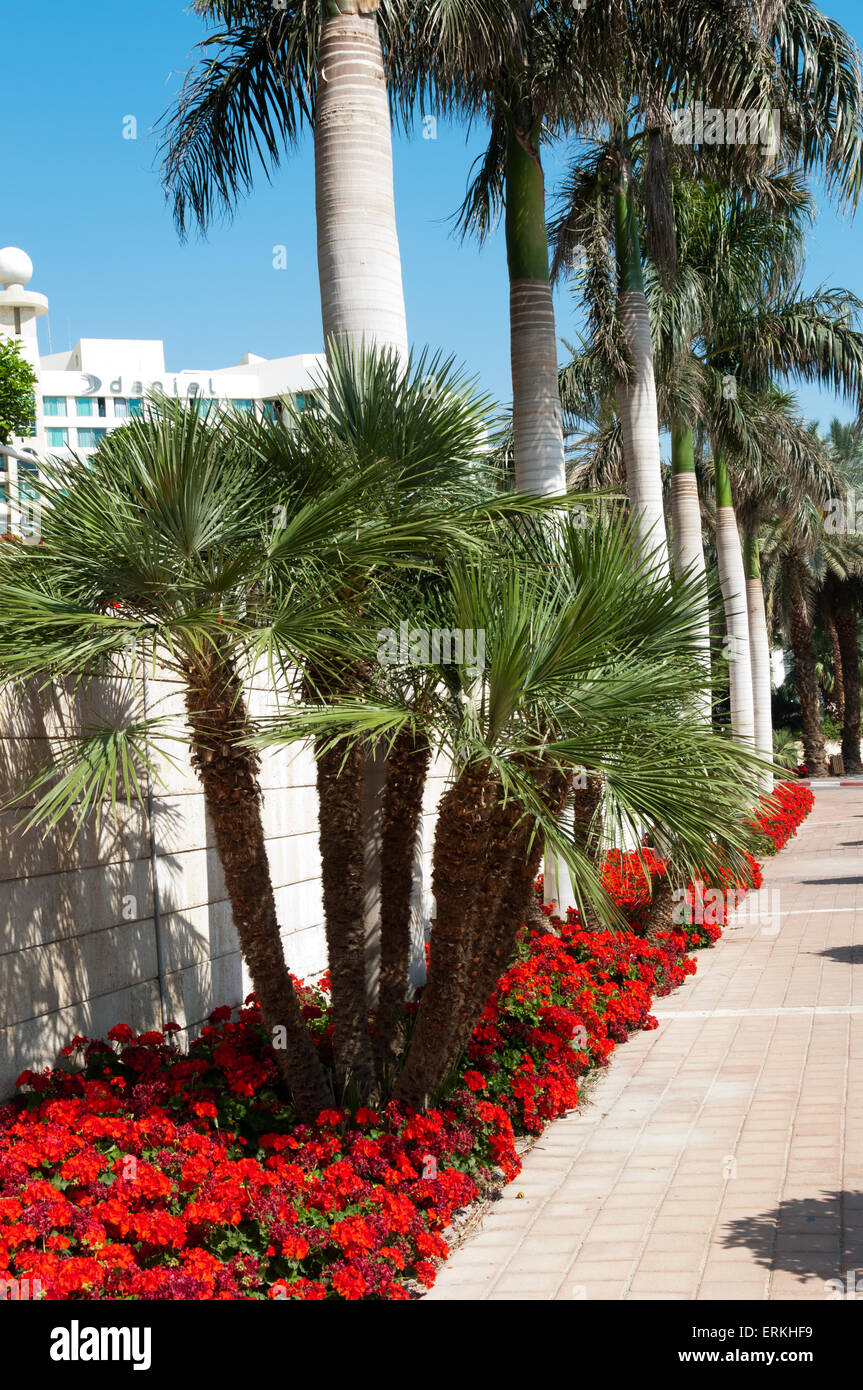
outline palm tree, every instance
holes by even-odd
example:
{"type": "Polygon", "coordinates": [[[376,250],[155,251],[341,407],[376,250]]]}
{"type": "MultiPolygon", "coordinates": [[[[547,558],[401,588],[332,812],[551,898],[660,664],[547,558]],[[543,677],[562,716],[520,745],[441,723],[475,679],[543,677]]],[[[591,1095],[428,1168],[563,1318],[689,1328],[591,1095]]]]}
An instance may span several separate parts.
{"type": "MultiPolygon", "coordinates": [[[[804,297],[797,284],[811,203],[798,176],[778,173],[746,189],[727,190],[715,184],[702,187],[680,178],[674,181],[673,202],[677,232],[677,272],[668,286],[653,272],[648,282],[660,379],[660,415],[672,430],[672,502],[677,560],[700,572],[704,564],[693,430],[703,427],[711,435],[716,476],[716,547],[725,600],[733,726],[738,737],[756,742],[766,757],[770,751],[768,663],[754,540],[749,543],[746,567],[737,524],[734,490],[744,490],[751,506],[746,470],[763,475],[762,459],[776,452],[800,488],[811,484],[810,450],[799,427],[769,403],[770,380],[778,374],[825,382],[858,399],[862,381],[863,338],[853,324],[860,303],[846,291],[823,289],[804,297]],[[759,635],[753,649],[747,605],[759,635]],[[753,691],[752,656],[758,685],[757,700],[753,691]]],[[[598,270],[587,278],[591,324],[590,347],[564,374],[564,399],[575,409],[609,387],[614,370],[609,285],[598,270]]]]}
{"type": "Polygon", "coordinates": [[[448,565],[447,585],[441,592],[440,626],[484,632],[485,660],[481,669],[432,662],[434,698],[419,705],[404,689],[426,681],[429,667],[420,661],[391,685],[385,671],[365,701],[302,710],[288,728],[272,730],[273,740],[328,732],[337,745],[376,733],[387,745],[405,728],[426,727],[453,761],[452,779],[439,808],[434,850],[433,885],[437,906],[429,975],[395,1093],[399,1100],[420,1107],[439,1089],[471,1034],[500,972],[505,968],[530,902],[533,878],[544,848],[564,857],[573,875],[579,901],[615,922],[615,910],[601,889],[588,835],[561,829],[560,815],[577,768],[605,780],[603,813],[608,837],[634,836],[645,823],[652,825],[684,866],[715,864],[722,853],[742,872],[747,838],[739,823],[750,806],[759,765],[752,754],[711,733],[686,713],[705,674],[693,658],[698,608],[690,581],[668,582],[653,560],[640,557],[628,530],[617,525],[537,527],[523,521],[500,538],[495,549],[448,565]]]}
{"type": "Polygon", "coordinates": [[[822,546],[824,553],[823,569],[827,571],[825,587],[825,619],[834,648],[834,665],[837,690],[841,692],[840,717],[843,726],[842,755],[846,772],[861,772],[860,735],[861,729],[858,618],[863,602],[860,581],[860,557],[856,554],[857,526],[856,495],[863,485],[863,453],[859,426],[844,425],[834,418],[829,431],[829,454],[839,474],[839,486],[830,511],[824,520],[822,546]]]}
{"type": "MultiPolygon", "coordinates": [[[[476,520],[478,483],[464,477],[475,464],[488,404],[451,365],[423,356],[405,370],[394,353],[355,355],[334,345],[319,412],[300,411],[285,400],[280,420],[256,421],[228,414],[203,418],[200,409],[158,399],[142,419],[111,435],[92,462],[76,461],[61,471],[48,467],[41,547],[3,546],[0,612],[0,679],[7,681],[45,673],[85,682],[154,661],[177,677],[185,693],[191,752],[214,829],[238,934],[267,1025],[289,1028],[289,1048],[278,1057],[300,1113],[311,1119],[332,1098],[300,1018],[282,951],[263,839],[255,756],[246,745],[255,729],[244,694],[262,658],[286,701],[299,683],[315,696],[328,687],[344,692],[347,673],[371,659],[374,643],[357,638],[364,594],[386,568],[401,567],[412,573],[448,546],[457,546],[476,520]],[[450,510],[441,502],[447,483],[450,510]]],[[[336,1021],[337,1081],[373,1082],[365,982],[364,886],[350,870],[363,844],[355,821],[361,794],[355,770],[335,780],[331,761],[319,767],[322,869],[336,1021]]],[[[64,751],[59,789],[51,766],[39,783],[45,791],[31,821],[64,813],[81,796],[90,810],[114,784],[108,762],[122,752],[122,787],[135,792],[134,758],[146,759],[146,741],[160,735],[159,724],[135,724],[129,729],[87,730],[64,751]]],[[[490,518],[514,504],[504,497],[485,508],[490,518]]]]}
{"type": "MultiPolygon", "coordinates": [[[[644,533],[664,538],[656,390],[638,222],[643,221],[655,274],[684,302],[694,288],[680,272],[668,170],[677,165],[696,181],[725,181],[769,190],[769,171],[774,160],[822,172],[827,189],[844,205],[856,206],[861,186],[863,78],[858,50],[844,30],[807,0],[780,0],[755,12],[725,6],[720,16],[689,4],[684,15],[671,14],[666,7],[632,5],[617,23],[633,44],[626,61],[616,67],[604,105],[596,107],[610,133],[604,145],[576,158],[563,190],[561,211],[553,228],[556,273],[572,263],[573,250],[590,253],[589,288],[593,300],[615,305],[615,320],[600,331],[595,315],[591,324],[593,344],[604,356],[614,376],[630,500],[644,533]],[[771,149],[724,143],[725,122],[746,111],[769,111],[782,108],[781,132],[771,120],[771,149]],[[692,135],[691,104],[700,98],[716,102],[724,133],[718,145],[683,141],[674,121],[686,113],[692,135]],[[616,272],[612,295],[597,250],[611,238],[615,246],[616,272]],[[666,18],[678,51],[657,62],[667,43],[666,18]]],[[[676,562],[703,568],[698,501],[692,483],[690,420],[672,413],[672,485],[676,531],[676,562]]],[[[740,579],[728,517],[723,516],[723,567],[740,579]]],[[[736,703],[743,709],[747,703],[742,682],[736,703]]],[[[720,492],[726,492],[720,459],[720,492]]]]}
{"type": "MultiPolygon", "coordinates": [[[[358,548],[354,530],[360,479],[340,488],[325,484],[296,507],[285,533],[273,533],[269,494],[255,478],[248,454],[193,410],[164,400],[155,419],[136,420],[110,436],[93,459],[39,468],[44,501],[40,547],[4,546],[0,555],[0,677],[5,683],[32,678],[72,679],[76,690],[105,675],[136,673],[156,662],[181,682],[187,710],[188,743],[212,824],[239,940],[268,1028],[285,1027],[289,1045],[276,1055],[300,1116],[311,1121],[330,1101],[330,1092],[307,1030],[285,965],[262,827],[256,755],[245,745],[253,727],[245,694],[250,659],[268,632],[272,588],[285,586],[280,635],[297,659],[324,658],[330,647],[321,622],[331,603],[325,594],[306,587],[323,553],[336,560],[358,548]]],[[[31,789],[44,793],[26,822],[54,824],[63,814],[101,810],[104,798],[137,793],[140,767],[152,768],[148,745],[172,734],[157,718],[89,728],[67,742],[31,789]]]]}
{"type": "MultiPolygon", "coordinates": [[[[288,499],[301,485],[314,487],[319,472],[360,476],[392,459],[384,477],[368,487],[365,514],[391,526],[394,544],[390,562],[399,566],[400,584],[410,592],[425,568],[439,560],[442,545],[470,544],[470,533],[489,518],[539,507],[537,500],[499,497],[484,476],[480,454],[492,405],[451,361],[424,353],[404,359],[392,350],[358,352],[333,342],[326,376],[317,384],[324,411],[284,412],[279,429],[266,422],[246,423],[246,437],[273,489],[288,488],[288,499]],[[403,553],[398,550],[400,528],[424,517],[425,545],[403,553]]],[[[368,1024],[366,892],[368,827],[364,813],[364,770],[372,750],[358,743],[345,753],[319,740],[315,746],[324,909],[335,1023],[334,1045],[338,1094],[351,1084],[365,1097],[375,1089],[375,1064],[368,1024]]],[[[415,850],[430,749],[407,733],[390,747],[382,811],[379,858],[383,1019],[392,1018],[395,993],[405,994],[415,850]]],[[[375,647],[363,623],[338,656],[303,665],[303,699],[336,703],[366,685],[375,647]]],[[[370,566],[343,567],[339,582],[339,602],[352,617],[383,579],[377,560],[370,566]]],[[[379,1072],[391,1025],[384,1022],[378,1032],[379,1072]]],[[[390,613],[391,625],[399,628],[399,615],[390,613]]]]}
{"type": "Polygon", "coordinates": [[[391,132],[378,14],[379,0],[288,0],[275,6],[271,0],[195,0],[194,9],[215,29],[202,42],[203,60],[187,77],[173,109],[163,116],[163,176],[179,230],[185,234],[193,222],[205,231],[217,215],[233,212],[240,197],[250,192],[258,166],[268,178],[308,124],[314,127],[318,253],[324,342],[377,343],[406,355],[408,342],[394,201],[391,132]]]}

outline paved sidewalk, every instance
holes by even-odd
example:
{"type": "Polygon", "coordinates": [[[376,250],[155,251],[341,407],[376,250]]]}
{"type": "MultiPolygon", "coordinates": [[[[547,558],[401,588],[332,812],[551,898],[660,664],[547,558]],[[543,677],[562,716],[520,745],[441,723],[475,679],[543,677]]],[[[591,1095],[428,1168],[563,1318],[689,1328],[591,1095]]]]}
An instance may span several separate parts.
{"type": "Polygon", "coordinates": [[[491,1209],[477,1234],[445,1264],[428,1299],[826,1299],[825,1284],[857,1270],[863,1294],[863,787],[817,789],[815,810],[784,852],[766,864],[757,920],[745,905],[714,950],[698,953],[698,973],[671,996],[655,1001],[659,1030],[636,1034],[616,1052],[585,1106],[551,1125],[526,1159],[522,1174],[491,1209]]]}

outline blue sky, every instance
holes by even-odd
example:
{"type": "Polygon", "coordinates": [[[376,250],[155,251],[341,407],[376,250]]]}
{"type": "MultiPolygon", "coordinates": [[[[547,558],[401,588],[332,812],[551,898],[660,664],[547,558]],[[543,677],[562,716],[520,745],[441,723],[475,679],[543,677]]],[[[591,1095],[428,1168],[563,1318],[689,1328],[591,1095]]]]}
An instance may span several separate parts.
{"type": "MultiPolygon", "coordinates": [[[[60,350],[83,337],[164,338],[168,370],[230,365],[247,351],[269,356],[321,350],[315,241],[313,167],[310,137],[268,185],[263,176],[232,222],[181,245],[161,190],[151,129],[175,92],[204,26],[176,0],[149,0],[146,11],[111,0],[90,0],[86,8],[56,3],[38,26],[33,6],[7,7],[3,22],[6,99],[0,109],[3,196],[0,202],[0,243],[24,246],[36,264],[32,287],[50,296],[51,314],[40,322],[42,351],[60,350]],[[288,270],[273,269],[273,247],[288,246],[288,270]],[[134,115],[139,138],[123,139],[124,119],[134,115]]],[[[509,400],[508,303],[502,228],[484,249],[454,240],[449,217],[462,198],[469,165],[482,144],[482,133],[438,125],[437,138],[395,140],[396,195],[410,335],[413,343],[453,351],[501,402],[509,400]]],[[[806,283],[844,285],[863,296],[862,208],[854,224],[838,217],[820,196],[820,214],[810,238],[806,283]]],[[[849,409],[829,393],[802,387],[800,401],[811,418],[850,417],[849,409]]],[[[857,0],[827,0],[825,7],[863,45],[863,9],[857,0]]],[[[558,336],[573,337],[578,320],[565,291],[558,296],[558,336]]],[[[550,186],[559,166],[552,157],[547,168],[550,186]]]]}

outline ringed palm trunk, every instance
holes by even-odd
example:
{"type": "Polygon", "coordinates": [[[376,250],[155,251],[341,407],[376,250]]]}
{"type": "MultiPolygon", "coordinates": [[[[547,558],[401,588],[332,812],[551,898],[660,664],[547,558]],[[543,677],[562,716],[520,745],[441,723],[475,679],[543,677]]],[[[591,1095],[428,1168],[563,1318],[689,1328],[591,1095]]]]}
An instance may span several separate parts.
{"type": "Polygon", "coordinates": [[[628,161],[622,158],[615,196],[615,234],[617,269],[617,311],[630,370],[627,380],[618,381],[616,392],[623,442],[629,503],[635,533],[648,551],[655,552],[657,562],[668,572],[668,557],[663,500],[658,415],[649,312],[645,293],[637,212],[631,188],[628,161]]]}
{"type": "Polygon", "coordinates": [[[810,775],[816,777],[826,777],[828,772],[826,752],[822,729],[816,669],[816,656],[811,625],[806,607],[801,576],[802,562],[793,558],[787,563],[790,570],[790,640],[794,664],[795,684],[802,715],[802,738],[805,762],[810,775]]]}
{"type": "Polygon", "coordinates": [[[410,927],[415,855],[422,811],[423,795],[430,758],[430,748],[427,738],[408,729],[398,735],[389,756],[380,837],[380,974],[375,1036],[376,1064],[381,1077],[398,1053],[410,962],[410,927]]]}
{"type": "MultiPolygon", "coordinates": [[[[704,589],[703,600],[703,615],[699,633],[699,645],[708,677],[710,672],[710,619],[706,583],[706,567],[702,535],[701,510],[695,464],[694,436],[691,428],[677,422],[672,429],[672,529],[674,569],[677,575],[687,572],[699,580],[704,589]]],[[[710,724],[712,712],[711,692],[708,688],[697,697],[697,708],[705,723],[710,724]]]]}
{"type": "Polygon", "coordinates": [[[286,963],[277,917],[262,821],[257,755],[240,743],[251,732],[238,678],[229,658],[213,655],[204,663],[189,666],[186,672],[186,706],[192,733],[192,759],[201,782],[241,948],[268,1032],[284,1027],[288,1046],[274,1050],[279,1069],[290,1090],[300,1119],[311,1124],[333,1101],[315,1046],[305,1024],[286,963]]]}
{"type": "Polygon", "coordinates": [[[751,744],[755,742],[755,721],[745,575],[742,551],[727,468],[718,451],[715,456],[716,486],[716,541],[717,559],[726,623],[732,733],[737,742],[751,744]]]}
{"type": "Polygon", "coordinates": [[[506,204],[505,225],[510,294],[511,358],[513,401],[513,439],[516,488],[540,495],[562,494],[566,489],[562,415],[559,394],[557,340],[551,287],[545,214],[545,188],[538,141],[509,126],[506,168],[506,204]]]}
{"type": "MultiPolygon", "coordinates": [[[[595,862],[599,859],[601,843],[601,809],[603,794],[603,779],[598,776],[586,776],[584,786],[576,786],[567,813],[570,820],[574,843],[595,862]]],[[[567,874],[567,881],[570,885],[569,902],[563,902],[560,897],[549,896],[547,886],[544,882],[544,899],[546,903],[555,902],[565,920],[567,906],[575,906],[577,896],[571,887],[571,879],[564,863],[559,861],[567,874]]],[[[586,905],[579,909],[579,918],[584,930],[603,930],[603,924],[593,908],[586,905]]]]}
{"type": "Polygon", "coordinates": [[[408,345],[400,256],[395,214],[391,130],[385,77],[377,18],[378,0],[326,0],[327,15],[323,24],[317,62],[318,76],[315,119],[315,165],[318,260],[325,346],[333,338],[391,346],[406,358],[408,345]]]}
{"type": "MultiPolygon", "coordinates": [[[[754,710],[755,749],[772,761],[773,753],[772,697],[770,646],[761,576],[758,531],[748,530],[744,537],[744,563],[754,710]]],[[[773,773],[765,772],[759,779],[762,792],[769,793],[773,790],[773,773]]]]}
{"type": "Polygon", "coordinates": [[[842,746],[843,761],[846,771],[857,774],[861,773],[860,741],[861,731],[861,702],[860,663],[857,608],[851,586],[844,580],[839,586],[839,600],[836,613],[836,625],[841,657],[841,667],[844,689],[844,708],[842,746]]]}

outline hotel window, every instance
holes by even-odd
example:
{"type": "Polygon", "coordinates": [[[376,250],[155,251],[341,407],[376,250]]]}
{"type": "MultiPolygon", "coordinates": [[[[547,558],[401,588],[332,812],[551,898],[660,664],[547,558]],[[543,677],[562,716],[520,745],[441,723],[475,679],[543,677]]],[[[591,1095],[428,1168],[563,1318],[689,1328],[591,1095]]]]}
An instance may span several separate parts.
{"type": "Polygon", "coordinates": [[[67,412],[67,399],[64,397],[46,396],[43,399],[43,410],[46,417],[66,416],[67,412]]]}
{"type": "Polygon", "coordinates": [[[98,416],[103,418],[106,417],[107,412],[106,407],[106,398],[99,397],[97,401],[98,412],[98,416]]]}
{"type": "Polygon", "coordinates": [[[48,447],[57,448],[68,447],[68,429],[64,428],[48,428],[46,432],[48,447]]]}
{"type": "Polygon", "coordinates": [[[250,399],[231,399],[230,404],[234,410],[251,413],[254,408],[254,401],[250,399]]]}
{"type": "Polygon", "coordinates": [[[90,429],[79,429],[77,433],[78,435],[78,448],[94,448],[98,446],[107,434],[107,430],[96,428],[90,429]]]}
{"type": "Polygon", "coordinates": [[[93,414],[93,400],[89,397],[76,398],[76,412],[78,417],[91,417],[93,414]]]}
{"type": "Polygon", "coordinates": [[[128,402],[129,409],[129,413],[131,416],[140,417],[143,413],[143,398],[130,398],[128,402]]]}
{"type": "Polygon", "coordinates": [[[114,418],[129,418],[129,402],[124,398],[114,398],[114,418]]]}
{"type": "Polygon", "coordinates": [[[19,460],[18,471],[19,497],[24,501],[32,501],[37,499],[38,491],[33,484],[38,477],[38,465],[27,463],[19,460]]]}

